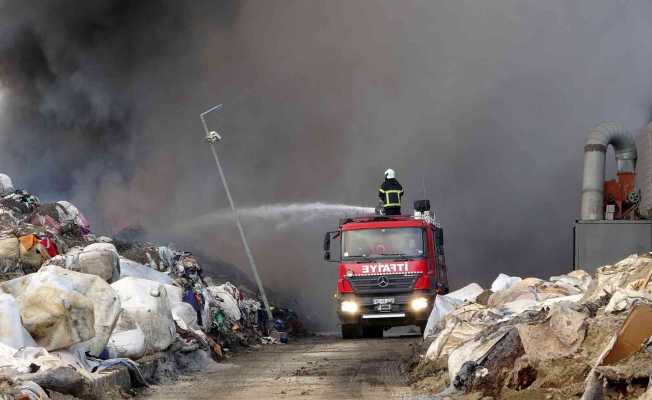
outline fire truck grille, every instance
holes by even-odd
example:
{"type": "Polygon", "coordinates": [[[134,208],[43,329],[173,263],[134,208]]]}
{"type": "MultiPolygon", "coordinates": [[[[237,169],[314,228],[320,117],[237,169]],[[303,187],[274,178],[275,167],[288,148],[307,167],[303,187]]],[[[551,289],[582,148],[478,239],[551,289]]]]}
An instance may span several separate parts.
{"type": "Polygon", "coordinates": [[[389,275],[357,276],[347,277],[355,294],[382,293],[395,293],[412,291],[414,285],[420,274],[387,274],[389,275]]]}

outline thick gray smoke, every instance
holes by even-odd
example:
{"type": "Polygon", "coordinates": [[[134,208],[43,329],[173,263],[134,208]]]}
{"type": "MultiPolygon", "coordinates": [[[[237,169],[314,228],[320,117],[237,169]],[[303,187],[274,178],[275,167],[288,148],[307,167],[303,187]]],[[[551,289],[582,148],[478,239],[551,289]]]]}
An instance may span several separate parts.
{"type": "MultiPolygon", "coordinates": [[[[197,225],[181,234],[167,230],[228,207],[202,134],[198,113],[219,102],[225,109],[208,122],[226,137],[218,146],[236,200],[245,208],[279,203],[320,202],[375,206],[376,189],[386,168],[394,167],[407,192],[406,204],[427,194],[446,230],[449,276],[454,287],[472,280],[486,284],[498,273],[545,276],[566,271],[571,265],[571,226],[578,213],[583,140],[589,128],[604,120],[619,120],[635,133],[649,121],[652,102],[652,4],[647,0],[608,0],[380,1],[196,1],[184,3],[164,0],[79,2],[56,0],[33,2],[0,0],[0,168],[14,177],[16,183],[48,199],[71,198],[89,215],[97,229],[111,232],[137,222],[150,229],[149,235],[198,247],[213,255],[247,268],[234,226],[227,223],[197,225]]],[[[335,288],[336,266],[320,261],[322,232],[336,228],[337,218],[319,218],[277,230],[278,224],[244,217],[263,278],[276,291],[312,307],[311,322],[333,325],[330,297],[335,288]]]]}

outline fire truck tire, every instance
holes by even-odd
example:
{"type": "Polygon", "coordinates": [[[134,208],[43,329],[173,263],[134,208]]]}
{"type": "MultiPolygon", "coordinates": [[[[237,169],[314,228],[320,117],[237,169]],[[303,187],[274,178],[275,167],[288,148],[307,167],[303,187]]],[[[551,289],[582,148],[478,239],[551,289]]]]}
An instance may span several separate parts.
{"type": "Polygon", "coordinates": [[[368,338],[382,338],[383,336],[383,328],[381,327],[372,326],[370,327],[364,327],[362,331],[363,335],[363,337],[368,338]]]}
{"type": "Polygon", "coordinates": [[[362,327],[358,324],[342,324],[341,327],[342,338],[345,339],[356,339],[361,337],[363,332],[362,331],[362,327]]]}

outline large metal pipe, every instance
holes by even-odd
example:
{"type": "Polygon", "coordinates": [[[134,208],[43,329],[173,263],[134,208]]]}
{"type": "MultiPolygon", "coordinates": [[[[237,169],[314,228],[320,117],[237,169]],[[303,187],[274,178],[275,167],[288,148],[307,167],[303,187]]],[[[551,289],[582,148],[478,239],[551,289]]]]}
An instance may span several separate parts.
{"type": "Polygon", "coordinates": [[[604,220],[603,199],[604,195],[605,167],[606,152],[609,145],[613,146],[617,163],[617,172],[635,172],[637,156],[636,144],[633,138],[621,124],[608,122],[600,125],[590,131],[585,147],[583,183],[582,187],[581,220],[604,220]]]}

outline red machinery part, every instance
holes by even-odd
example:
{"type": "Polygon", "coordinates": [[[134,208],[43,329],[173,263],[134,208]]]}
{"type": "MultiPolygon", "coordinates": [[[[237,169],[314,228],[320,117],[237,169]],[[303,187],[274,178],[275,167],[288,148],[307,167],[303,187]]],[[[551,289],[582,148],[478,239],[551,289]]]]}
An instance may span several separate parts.
{"type": "Polygon", "coordinates": [[[617,174],[617,179],[613,180],[605,181],[604,186],[604,206],[606,211],[607,205],[615,205],[614,219],[623,219],[635,209],[636,203],[632,203],[629,198],[630,193],[636,193],[636,186],[635,184],[636,172],[621,172],[617,174]]]}

